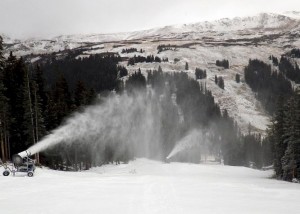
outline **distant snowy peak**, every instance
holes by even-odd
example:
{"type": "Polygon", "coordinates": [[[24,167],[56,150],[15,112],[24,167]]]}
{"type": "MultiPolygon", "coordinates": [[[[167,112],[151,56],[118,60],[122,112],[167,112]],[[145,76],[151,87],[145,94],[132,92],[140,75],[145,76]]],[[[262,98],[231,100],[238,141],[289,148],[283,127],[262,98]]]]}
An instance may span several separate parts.
{"type": "Polygon", "coordinates": [[[300,19],[300,11],[287,11],[281,14],[295,19],[300,19]]]}
{"type": "Polygon", "coordinates": [[[207,31],[226,32],[243,30],[274,29],[290,29],[296,25],[299,25],[299,21],[291,17],[279,14],[266,13],[262,13],[256,16],[242,17],[237,17],[232,19],[226,18],[210,22],[206,21],[197,23],[178,26],[168,26],[157,30],[157,33],[164,33],[168,31],[171,33],[194,32],[209,32],[207,31]]]}
{"type": "MultiPolygon", "coordinates": [[[[176,35],[191,33],[201,34],[214,32],[219,33],[231,33],[237,31],[257,31],[261,30],[270,31],[289,31],[300,27],[300,12],[294,11],[289,11],[281,14],[269,13],[261,13],[255,16],[237,17],[231,19],[225,18],[213,21],[207,21],[190,24],[177,25],[167,26],[159,28],[155,28],[147,30],[131,32],[108,34],[94,34],[64,35],[55,37],[49,40],[53,43],[69,43],[100,42],[107,42],[124,40],[141,39],[152,37],[173,38],[182,38],[176,35]]],[[[22,42],[32,42],[41,41],[40,39],[29,39],[22,42]]],[[[3,41],[13,43],[13,40],[6,36],[3,41]]],[[[193,36],[197,38],[197,35],[193,36]]]]}

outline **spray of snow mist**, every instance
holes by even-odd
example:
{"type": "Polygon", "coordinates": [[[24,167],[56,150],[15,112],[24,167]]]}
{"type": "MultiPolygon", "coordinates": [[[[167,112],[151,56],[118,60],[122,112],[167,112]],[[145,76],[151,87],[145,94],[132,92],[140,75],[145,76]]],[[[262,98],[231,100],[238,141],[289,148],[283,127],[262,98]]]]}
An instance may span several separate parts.
{"type": "Polygon", "coordinates": [[[58,144],[62,144],[69,145],[75,142],[80,142],[80,144],[86,144],[91,147],[96,152],[105,146],[105,143],[110,143],[112,146],[118,144],[115,149],[121,154],[126,146],[130,146],[136,156],[150,157],[150,152],[155,151],[156,155],[159,156],[160,134],[161,129],[159,120],[161,112],[161,106],[157,104],[157,100],[152,95],[152,90],[147,90],[147,93],[136,93],[130,96],[125,93],[121,95],[113,94],[100,103],[86,108],[83,112],[75,114],[65,122],[65,124],[55,130],[39,142],[28,149],[31,155],[45,150],[58,144]]]}

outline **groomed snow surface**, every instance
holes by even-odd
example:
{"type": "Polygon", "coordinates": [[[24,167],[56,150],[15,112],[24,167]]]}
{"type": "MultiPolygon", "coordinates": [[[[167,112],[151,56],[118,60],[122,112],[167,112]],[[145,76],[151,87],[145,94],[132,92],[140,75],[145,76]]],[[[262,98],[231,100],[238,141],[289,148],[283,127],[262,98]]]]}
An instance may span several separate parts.
{"type": "Polygon", "coordinates": [[[241,167],[234,167],[218,165],[175,163],[162,163],[143,159],[139,159],[128,164],[114,165],[109,165],[82,172],[63,172],[46,169],[37,169],[34,177],[0,177],[0,213],[7,214],[29,213],[33,214],[60,213],[88,213],[103,213],[108,214],[112,213],[149,214],[159,213],[166,214],[221,213],[219,214],[252,213],[272,214],[281,213],[300,213],[300,185],[271,179],[272,171],[262,171],[241,167]]]}

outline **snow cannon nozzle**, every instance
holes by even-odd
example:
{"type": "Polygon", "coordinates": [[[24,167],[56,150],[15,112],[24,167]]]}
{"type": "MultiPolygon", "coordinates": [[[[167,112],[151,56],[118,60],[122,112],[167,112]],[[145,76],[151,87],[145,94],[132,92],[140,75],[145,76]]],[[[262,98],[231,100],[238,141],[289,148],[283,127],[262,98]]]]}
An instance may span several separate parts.
{"type": "Polygon", "coordinates": [[[23,164],[23,158],[31,156],[31,153],[27,150],[24,151],[17,154],[13,155],[12,160],[14,164],[18,166],[23,164]]]}

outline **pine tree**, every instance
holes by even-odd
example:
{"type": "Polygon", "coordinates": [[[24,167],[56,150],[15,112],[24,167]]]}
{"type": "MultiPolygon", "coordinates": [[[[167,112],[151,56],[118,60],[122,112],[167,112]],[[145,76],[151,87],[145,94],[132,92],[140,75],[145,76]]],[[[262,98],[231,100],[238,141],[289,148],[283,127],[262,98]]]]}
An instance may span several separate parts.
{"type": "Polygon", "coordinates": [[[76,85],[76,86],[74,94],[74,102],[77,107],[78,107],[89,104],[88,99],[88,92],[83,82],[79,80],[76,85]]]}
{"type": "Polygon", "coordinates": [[[185,65],[185,70],[189,70],[189,66],[187,61],[185,65]]]}
{"type": "Polygon", "coordinates": [[[10,156],[9,152],[8,137],[8,132],[9,120],[8,113],[9,115],[8,108],[8,99],[5,95],[6,87],[5,89],[4,82],[4,78],[5,60],[3,54],[2,38],[0,35],[0,142],[1,156],[3,161],[5,161],[10,158],[8,157],[10,156]]]}
{"type": "Polygon", "coordinates": [[[218,77],[217,83],[218,81],[218,86],[222,89],[224,89],[224,81],[223,77],[218,77]]]}
{"type": "Polygon", "coordinates": [[[158,71],[158,72],[162,73],[163,72],[161,66],[159,64],[158,71]]]}
{"type": "Polygon", "coordinates": [[[67,116],[70,113],[72,104],[71,95],[69,91],[69,87],[67,82],[64,76],[62,75],[60,75],[60,76],[56,83],[53,95],[53,100],[55,103],[55,112],[57,121],[56,121],[58,126],[61,122],[62,122],[63,118],[67,116]]]}
{"type": "Polygon", "coordinates": [[[238,74],[236,74],[236,82],[239,83],[240,83],[240,75],[238,74]]]}
{"type": "Polygon", "coordinates": [[[24,75],[25,75],[24,79],[25,81],[23,87],[23,98],[24,118],[24,125],[23,125],[26,138],[26,142],[25,143],[26,147],[28,147],[36,143],[36,138],[35,133],[33,105],[32,98],[31,84],[27,70],[26,69],[24,75]]]}
{"type": "MultiPolygon", "coordinates": [[[[42,112],[45,112],[47,103],[47,95],[45,89],[45,81],[43,71],[39,65],[37,65],[33,72],[34,72],[33,77],[33,79],[35,83],[38,100],[40,107],[42,112]]],[[[45,116],[43,115],[42,115],[43,117],[45,116]]]]}
{"type": "Polygon", "coordinates": [[[284,127],[284,133],[285,131],[283,143],[286,145],[286,149],[283,158],[282,156],[283,180],[287,180],[291,181],[295,176],[295,170],[296,166],[295,157],[295,143],[296,139],[295,126],[295,100],[293,96],[288,102],[284,113],[285,114],[284,127]]]}
{"type": "Polygon", "coordinates": [[[272,135],[269,135],[271,139],[274,139],[274,166],[275,172],[278,178],[282,178],[283,173],[282,168],[282,164],[281,159],[283,156],[285,152],[286,148],[286,144],[283,143],[284,129],[284,100],[282,96],[278,98],[277,111],[275,115],[272,127],[271,132],[272,135]]]}
{"type": "MultiPolygon", "coordinates": [[[[43,107],[43,101],[40,96],[39,89],[39,88],[36,83],[36,82],[33,81],[33,110],[34,128],[35,138],[35,142],[38,142],[46,133],[45,121],[43,107]]],[[[38,164],[40,162],[39,158],[39,154],[37,152],[36,156],[36,160],[38,164]]]]}

